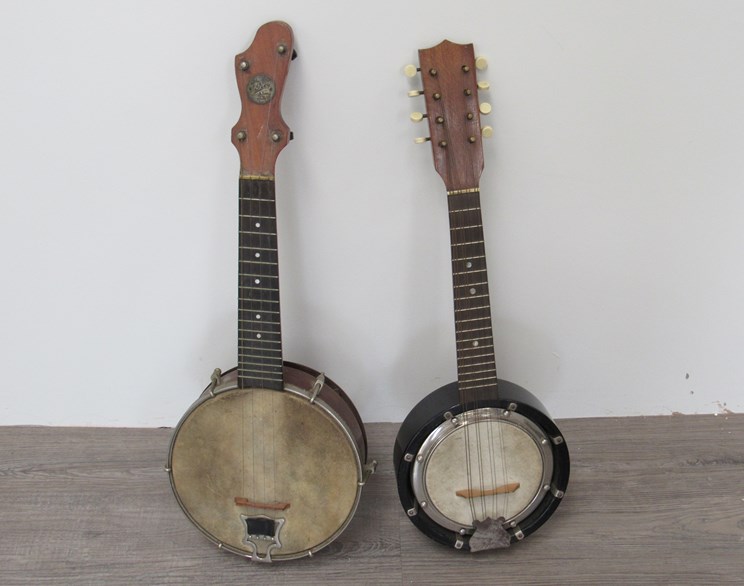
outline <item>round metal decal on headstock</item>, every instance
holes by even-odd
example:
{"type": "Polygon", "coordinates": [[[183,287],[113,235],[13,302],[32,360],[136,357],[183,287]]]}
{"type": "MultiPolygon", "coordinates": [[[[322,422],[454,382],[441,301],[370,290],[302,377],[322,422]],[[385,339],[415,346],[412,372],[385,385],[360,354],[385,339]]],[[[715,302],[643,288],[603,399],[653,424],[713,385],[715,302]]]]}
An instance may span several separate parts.
{"type": "Polygon", "coordinates": [[[259,104],[266,104],[272,99],[275,93],[275,83],[269,76],[262,74],[258,74],[251,78],[247,85],[247,94],[249,99],[253,102],[259,104]]]}

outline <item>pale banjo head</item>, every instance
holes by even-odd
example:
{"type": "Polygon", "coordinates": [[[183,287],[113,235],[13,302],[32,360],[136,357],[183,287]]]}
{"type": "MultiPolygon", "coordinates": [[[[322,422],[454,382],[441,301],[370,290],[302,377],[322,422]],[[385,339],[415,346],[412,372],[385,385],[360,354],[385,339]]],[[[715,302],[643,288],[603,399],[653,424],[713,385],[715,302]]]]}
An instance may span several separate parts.
{"type": "Polygon", "coordinates": [[[485,69],[485,59],[475,59],[472,44],[462,45],[444,41],[438,45],[419,51],[420,67],[408,66],[405,73],[414,78],[419,71],[424,89],[409,92],[410,97],[424,96],[426,113],[415,112],[411,117],[415,123],[427,118],[430,135],[415,142],[431,144],[435,169],[445,183],[449,215],[457,361],[457,382],[438,389],[415,406],[403,423],[396,439],[394,455],[400,500],[409,518],[424,533],[439,542],[464,551],[476,551],[506,547],[535,531],[556,509],[564,495],[569,475],[569,457],[564,439],[542,405],[530,392],[497,377],[479,184],[483,166],[482,136],[491,136],[491,128],[480,124],[480,115],[491,112],[490,104],[479,102],[479,91],[488,89],[488,83],[476,81],[476,69],[485,69]]]}
{"type": "MultiPolygon", "coordinates": [[[[335,539],[347,525],[356,510],[363,482],[362,456],[354,432],[326,400],[334,390],[329,386],[312,401],[311,391],[289,383],[283,391],[236,388],[234,375],[199,400],[185,415],[175,431],[171,446],[170,461],[172,487],[180,505],[191,521],[211,540],[225,550],[254,559],[269,561],[290,559],[311,555],[335,539]]],[[[338,403],[338,396],[329,400],[338,403]]]]}

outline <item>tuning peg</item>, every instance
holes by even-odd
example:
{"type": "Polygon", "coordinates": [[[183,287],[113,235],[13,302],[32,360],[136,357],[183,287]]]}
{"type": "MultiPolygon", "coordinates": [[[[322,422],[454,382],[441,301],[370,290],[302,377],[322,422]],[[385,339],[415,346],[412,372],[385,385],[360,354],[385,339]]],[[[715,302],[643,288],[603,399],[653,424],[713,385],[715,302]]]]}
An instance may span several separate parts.
{"type": "Polygon", "coordinates": [[[490,88],[490,83],[486,81],[480,81],[476,83],[479,90],[489,90],[490,88]]]}
{"type": "Polygon", "coordinates": [[[483,138],[491,138],[493,135],[493,129],[492,127],[487,125],[487,126],[482,127],[481,132],[483,138]]]}
{"type": "Polygon", "coordinates": [[[486,102],[484,102],[480,104],[479,109],[481,113],[485,115],[490,113],[492,109],[491,105],[486,102]]]}
{"type": "Polygon", "coordinates": [[[408,97],[416,97],[424,94],[424,91],[422,90],[412,90],[408,92],[408,97]]]}
{"type": "Polygon", "coordinates": [[[426,142],[431,141],[431,137],[417,137],[419,138],[415,138],[414,141],[417,144],[423,144],[426,142]]]}
{"type": "Polygon", "coordinates": [[[488,63],[486,58],[482,56],[478,56],[475,60],[475,65],[478,70],[484,70],[488,67],[488,63]]]}
{"type": "Polygon", "coordinates": [[[410,115],[410,119],[414,122],[421,122],[423,119],[427,117],[427,114],[426,114],[419,112],[414,112],[410,115]]]}
{"type": "Polygon", "coordinates": [[[411,64],[407,64],[403,69],[404,74],[408,77],[411,78],[415,76],[420,70],[420,68],[417,68],[415,65],[411,64]]]}

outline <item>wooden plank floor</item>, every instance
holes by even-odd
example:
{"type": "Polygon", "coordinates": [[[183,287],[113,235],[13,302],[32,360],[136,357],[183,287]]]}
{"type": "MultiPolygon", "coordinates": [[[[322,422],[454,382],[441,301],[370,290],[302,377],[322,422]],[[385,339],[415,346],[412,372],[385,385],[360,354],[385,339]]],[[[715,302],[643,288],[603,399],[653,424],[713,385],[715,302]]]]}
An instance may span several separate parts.
{"type": "Polygon", "coordinates": [[[371,455],[381,463],[365,490],[358,513],[342,537],[313,558],[270,565],[248,563],[211,545],[190,525],[173,499],[164,466],[171,429],[0,427],[0,584],[423,584],[701,584],[744,583],[744,415],[662,417],[564,420],[559,422],[572,454],[572,477],[565,500],[554,516],[535,535],[507,550],[472,555],[453,551],[428,540],[409,522],[398,503],[390,452],[398,424],[368,424],[371,455]]]}

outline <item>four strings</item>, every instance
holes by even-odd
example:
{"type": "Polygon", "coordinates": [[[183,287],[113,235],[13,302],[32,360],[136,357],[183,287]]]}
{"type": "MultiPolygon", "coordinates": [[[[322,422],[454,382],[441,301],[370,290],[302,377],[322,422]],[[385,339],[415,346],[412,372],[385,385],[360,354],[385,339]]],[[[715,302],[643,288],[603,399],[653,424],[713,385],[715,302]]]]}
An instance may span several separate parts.
{"type": "MultiPolygon", "coordinates": [[[[277,229],[274,177],[241,179],[241,185],[247,184],[246,195],[241,188],[239,203],[239,237],[240,243],[239,266],[239,293],[240,307],[251,311],[239,311],[239,346],[245,354],[240,356],[239,364],[244,367],[242,387],[253,387],[281,390],[283,386],[283,369],[280,318],[277,229]],[[249,245],[243,245],[243,233],[249,245]]],[[[275,438],[276,416],[276,392],[250,392],[248,401],[243,402],[243,435],[247,416],[251,422],[252,473],[249,489],[253,500],[265,503],[276,502],[276,459],[275,438]],[[246,414],[246,402],[250,402],[250,413],[246,414]],[[271,471],[266,470],[270,461],[271,471]]],[[[266,109],[265,122],[247,130],[248,134],[256,139],[256,148],[261,148],[259,169],[267,169],[275,156],[271,148],[262,147],[270,137],[255,134],[271,132],[270,123],[277,98],[273,98],[262,108],[266,109]]],[[[246,495],[246,448],[244,439],[242,443],[243,457],[242,490],[246,495]]],[[[273,61],[272,80],[276,80],[280,57],[273,61]]]]}

